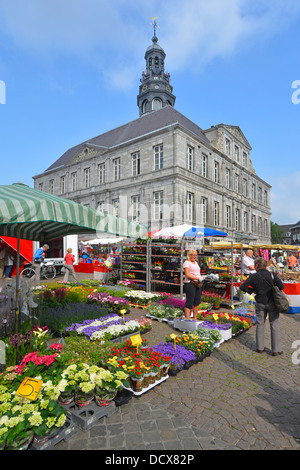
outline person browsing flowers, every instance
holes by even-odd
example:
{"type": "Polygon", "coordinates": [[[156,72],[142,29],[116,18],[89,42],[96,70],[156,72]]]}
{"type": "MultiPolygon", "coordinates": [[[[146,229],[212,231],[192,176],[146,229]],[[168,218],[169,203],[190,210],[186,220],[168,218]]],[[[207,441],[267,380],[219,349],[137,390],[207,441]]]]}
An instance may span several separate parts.
{"type": "Polygon", "coordinates": [[[76,276],[73,264],[75,262],[75,258],[73,254],[72,253],[72,249],[68,247],[67,252],[64,258],[64,263],[65,273],[64,277],[63,282],[68,282],[69,276],[69,274],[71,274],[75,281],[78,282],[79,282],[76,276]]]}
{"type": "Polygon", "coordinates": [[[202,288],[202,284],[203,278],[200,273],[200,268],[197,261],[197,250],[190,250],[187,255],[187,260],[183,263],[184,275],[184,285],[183,289],[186,295],[186,300],[184,310],[186,319],[190,319],[191,311],[193,311],[193,317],[196,321],[201,300],[202,288]]]}

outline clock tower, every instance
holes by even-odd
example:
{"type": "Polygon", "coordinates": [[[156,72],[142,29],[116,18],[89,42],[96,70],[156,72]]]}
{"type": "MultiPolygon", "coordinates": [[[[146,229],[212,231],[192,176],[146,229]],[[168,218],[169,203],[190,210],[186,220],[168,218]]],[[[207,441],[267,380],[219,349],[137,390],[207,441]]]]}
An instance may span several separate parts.
{"type": "Polygon", "coordinates": [[[170,84],[170,74],[166,72],[164,67],[166,54],[160,45],[158,45],[158,39],[156,35],[156,29],[158,26],[156,22],[156,18],[153,18],[154,22],[152,25],[154,29],[154,34],[152,40],[152,44],[147,49],[145,54],[146,66],[146,70],[143,72],[140,80],[139,93],[137,97],[137,102],[139,109],[139,115],[141,116],[160,109],[166,106],[174,106],[176,97],[173,94],[173,88],[170,84]]]}

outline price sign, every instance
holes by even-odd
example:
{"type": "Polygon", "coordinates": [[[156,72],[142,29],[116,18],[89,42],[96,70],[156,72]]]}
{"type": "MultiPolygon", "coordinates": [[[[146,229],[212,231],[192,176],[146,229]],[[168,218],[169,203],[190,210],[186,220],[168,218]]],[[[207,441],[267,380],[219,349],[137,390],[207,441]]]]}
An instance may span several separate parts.
{"type": "Polygon", "coordinates": [[[142,342],[142,340],[140,334],[137,334],[130,337],[132,345],[137,347],[137,352],[139,347],[139,346],[142,342]]]}
{"type": "Polygon", "coordinates": [[[21,384],[15,394],[24,398],[27,398],[31,400],[35,400],[43,382],[43,381],[27,377],[26,377],[21,384]]]}

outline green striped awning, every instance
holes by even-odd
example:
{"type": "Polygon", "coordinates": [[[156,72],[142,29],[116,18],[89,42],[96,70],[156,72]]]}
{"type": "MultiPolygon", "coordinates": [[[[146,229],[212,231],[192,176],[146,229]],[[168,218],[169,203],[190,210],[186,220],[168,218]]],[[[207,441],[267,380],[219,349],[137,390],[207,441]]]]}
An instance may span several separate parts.
{"type": "Polygon", "coordinates": [[[105,232],[127,237],[135,233],[137,237],[143,237],[147,232],[147,228],[142,225],[116,217],[102,214],[97,211],[72,201],[31,188],[21,183],[0,186],[0,235],[18,237],[18,229],[20,230],[19,235],[22,239],[44,241],[72,234],[92,233],[105,232]]]}

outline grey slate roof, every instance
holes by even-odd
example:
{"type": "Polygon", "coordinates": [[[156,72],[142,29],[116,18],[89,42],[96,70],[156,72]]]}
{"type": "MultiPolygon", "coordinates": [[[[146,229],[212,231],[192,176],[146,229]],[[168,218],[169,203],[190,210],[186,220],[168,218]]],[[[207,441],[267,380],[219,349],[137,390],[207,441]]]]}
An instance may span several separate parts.
{"type": "Polygon", "coordinates": [[[208,144],[210,144],[208,139],[199,126],[194,123],[171,106],[166,106],[161,109],[142,116],[135,120],[95,137],[85,141],[73,147],[68,150],[45,171],[48,171],[63,166],[68,163],[75,154],[81,150],[84,146],[88,144],[100,146],[106,148],[111,148],[158,130],[178,123],[179,124],[208,144]]]}

